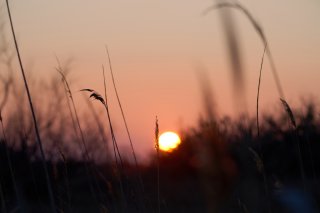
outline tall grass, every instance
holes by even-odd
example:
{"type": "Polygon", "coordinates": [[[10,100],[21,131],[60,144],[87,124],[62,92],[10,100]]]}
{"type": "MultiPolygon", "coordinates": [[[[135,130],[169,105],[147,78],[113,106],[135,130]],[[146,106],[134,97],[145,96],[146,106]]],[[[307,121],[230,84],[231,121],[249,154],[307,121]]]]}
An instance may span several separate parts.
{"type": "MultiPolygon", "coordinates": [[[[117,89],[114,76],[113,71],[111,60],[108,48],[106,45],[106,50],[108,59],[110,72],[111,74],[113,87],[116,95],[117,100],[121,113],[123,121],[125,125],[126,132],[130,143],[130,146],[135,165],[138,175],[140,190],[141,190],[139,194],[142,193],[139,197],[142,197],[142,205],[144,210],[146,210],[145,199],[144,185],[143,182],[139,168],[137,159],[132,139],[128,126],[124,112],[120,99],[117,89]]],[[[105,80],[105,75],[104,78],[105,80]]]]}
{"type": "Polygon", "coordinates": [[[90,92],[90,98],[92,98],[99,101],[104,107],[107,114],[107,117],[110,130],[113,148],[113,150],[116,166],[117,172],[117,176],[119,181],[119,185],[122,199],[124,210],[122,211],[126,211],[127,207],[127,203],[124,191],[124,188],[122,178],[122,174],[124,167],[123,161],[121,155],[115,135],[113,127],[110,113],[107,101],[108,100],[107,95],[106,83],[104,66],[102,66],[103,81],[104,89],[104,98],[97,92],[95,90],[86,88],[87,89],[82,89],[79,91],[90,92]]]}
{"type": "Polygon", "coordinates": [[[259,74],[258,85],[257,93],[256,106],[256,116],[257,130],[257,134],[259,138],[260,135],[259,118],[259,106],[260,90],[261,83],[262,71],[263,65],[265,53],[266,51],[266,46],[265,46],[262,57],[261,62],[259,74]]]}
{"type": "Polygon", "coordinates": [[[25,73],[20,54],[19,48],[16,37],[13,23],[11,15],[10,6],[8,0],[6,0],[6,4],[10,23],[11,29],[12,34],[19,63],[20,68],[24,83],[27,94],[28,99],[31,112],[35,130],[36,135],[39,148],[40,148],[40,153],[45,174],[47,183],[47,187],[49,194],[50,203],[52,212],[56,212],[57,210],[56,209],[52,187],[46,162],[45,154],[43,148],[42,142],[39,131],[36,117],[29,88],[25,74],[25,73]]]}
{"type": "MultiPolygon", "coordinates": [[[[95,109],[91,101],[84,95],[85,100],[88,106],[97,125],[98,131],[101,137],[101,141],[102,141],[105,147],[107,155],[109,154],[109,150],[108,143],[103,126],[102,122],[101,121],[98,113],[95,109]]],[[[107,156],[106,158],[108,161],[109,157],[109,156],[107,156]]]]}
{"type": "Polygon", "coordinates": [[[266,47],[266,53],[268,57],[272,71],[277,90],[280,97],[280,98],[284,99],[284,93],[281,84],[277,69],[276,68],[270,48],[268,42],[267,38],[260,24],[258,23],[250,12],[244,6],[237,2],[231,2],[233,3],[227,2],[221,2],[223,3],[218,3],[213,5],[206,9],[203,13],[203,15],[207,15],[210,11],[218,9],[227,8],[231,8],[235,9],[239,11],[248,18],[248,19],[254,28],[254,29],[262,41],[263,45],[267,46],[266,47]]]}
{"type": "Polygon", "coordinates": [[[155,147],[157,155],[157,190],[158,208],[158,212],[160,213],[161,211],[160,193],[160,154],[159,137],[159,130],[158,119],[156,116],[155,127],[155,147]]]}
{"type": "MultiPolygon", "coordinates": [[[[99,203],[98,199],[96,195],[97,194],[94,188],[92,181],[95,181],[96,186],[99,188],[97,182],[96,184],[96,179],[92,180],[93,176],[90,170],[89,164],[88,163],[92,160],[89,154],[87,146],[82,128],[80,124],[80,122],[78,114],[73,97],[69,84],[63,72],[63,70],[58,60],[58,66],[56,70],[60,73],[65,89],[65,90],[69,97],[71,101],[72,106],[75,117],[75,122],[78,128],[76,129],[79,131],[80,135],[80,140],[81,146],[79,143],[79,147],[81,151],[82,149],[82,156],[84,159],[86,174],[87,175],[91,194],[94,200],[98,203],[99,203]]],[[[69,99],[66,100],[69,101],[69,99]]]]}
{"type": "MultiPolygon", "coordinates": [[[[123,171],[123,162],[118,146],[114,132],[111,120],[111,116],[109,110],[109,108],[107,102],[107,88],[106,83],[105,70],[103,65],[102,67],[103,80],[104,90],[104,95],[105,99],[103,102],[103,98],[101,99],[98,98],[98,99],[104,106],[107,113],[107,116],[110,130],[113,143],[114,154],[117,166],[117,169],[119,177],[119,182],[122,198],[124,206],[124,211],[128,210],[127,209],[127,203],[124,191],[122,179],[121,171],[123,171]],[[117,153],[120,163],[120,167],[119,164],[117,161],[117,153]],[[120,168],[121,166],[121,170],[120,168]]],[[[96,98],[95,96],[92,97],[96,98]]]]}

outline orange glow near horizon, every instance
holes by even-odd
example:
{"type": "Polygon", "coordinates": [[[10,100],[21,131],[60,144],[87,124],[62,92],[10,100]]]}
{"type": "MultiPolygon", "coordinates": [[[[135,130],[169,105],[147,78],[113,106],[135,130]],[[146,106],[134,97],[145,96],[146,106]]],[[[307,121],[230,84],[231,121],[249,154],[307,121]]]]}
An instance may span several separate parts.
{"type": "MultiPolygon", "coordinates": [[[[199,73],[205,73],[210,87],[215,112],[219,120],[226,116],[237,119],[243,113],[253,117],[256,113],[257,88],[264,46],[251,23],[241,12],[231,9],[239,45],[239,51],[242,56],[244,93],[234,96],[232,72],[223,24],[218,10],[214,10],[204,16],[203,12],[214,3],[208,0],[202,1],[149,1],[145,0],[127,1],[97,1],[91,2],[83,0],[57,1],[16,0],[10,3],[21,55],[26,71],[27,78],[31,80],[31,95],[35,98],[36,111],[44,110],[56,97],[45,93],[57,90],[39,87],[45,84],[51,85],[52,80],[60,77],[55,68],[57,64],[56,55],[63,66],[67,65],[69,73],[67,77],[74,95],[75,104],[82,120],[88,124],[95,121],[89,116],[91,112],[81,92],[75,92],[85,88],[91,88],[103,95],[104,87],[101,64],[105,67],[106,87],[108,94],[108,104],[114,125],[114,129],[120,147],[125,149],[130,147],[112,82],[105,46],[109,49],[116,85],[137,154],[141,161],[147,160],[154,149],[154,144],[149,142],[154,140],[153,124],[155,114],[159,117],[161,130],[178,129],[185,131],[198,125],[199,118],[205,117],[204,100],[199,79],[199,73]],[[245,109],[241,109],[236,102],[237,97],[245,102],[245,109]]],[[[252,15],[261,26],[267,38],[287,101],[293,106],[299,106],[302,97],[314,97],[317,102],[320,96],[320,59],[320,28],[318,22],[320,18],[320,1],[277,0],[261,1],[248,0],[240,2],[252,15]]],[[[268,57],[265,56],[262,73],[259,103],[259,113],[277,113],[281,105],[268,57]]],[[[0,14],[0,52],[7,47],[13,53],[14,49],[7,11],[3,9],[0,14]]],[[[107,132],[109,130],[104,109],[98,103],[93,102],[96,111],[101,114],[100,119],[107,132]]],[[[17,83],[23,86],[16,57],[12,57],[12,64],[17,83]]],[[[7,72],[5,64],[0,62],[1,77],[5,77],[7,72]]],[[[0,61],[6,60],[6,54],[0,54],[0,61]]],[[[15,106],[15,99],[10,97],[8,102],[15,106]]],[[[56,88],[63,89],[63,85],[57,83],[56,88]]],[[[5,107],[8,112],[16,107],[5,107]]]]}
{"type": "Polygon", "coordinates": [[[159,138],[159,148],[163,151],[167,152],[171,152],[173,150],[178,147],[178,146],[181,142],[181,140],[177,133],[169,131],[162,133],[159,138]]]}

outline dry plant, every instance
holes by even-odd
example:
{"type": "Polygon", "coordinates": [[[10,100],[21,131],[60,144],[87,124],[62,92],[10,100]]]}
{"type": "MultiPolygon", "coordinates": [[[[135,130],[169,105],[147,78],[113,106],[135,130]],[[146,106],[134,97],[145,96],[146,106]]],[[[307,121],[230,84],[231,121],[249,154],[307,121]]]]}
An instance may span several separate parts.
{"type": "Polygon", "coordinates": [[[107,97],[106,82],[105,77],[104,68],[102,65],[102,70],[104,82],[104,98],[96,91],[95,90],[86,88],[87,89],[82,89],[79,91],[89,92],[90,94],[89,98],[93,98],[95,100],[99,101],[104,107],[106,111],[110,130],[113,148],[113,150],[116,166],[117,176],[119,180],[119,184],[124,210],[127,209],[127,202],[125,197],[122,179],[122,173],[124,168],[123,161],[121,155],[115,135],[111,119],[111,117],[107,101],[107,97]]]}
{"type": "Polygon", "coordinates": [[[260,69],[259,74],[258,87],[257,91],[256,108],[256,116],[257,130],[257,134],[259,138],[260,135],[259,118],[259,105],[260,91],[261,81],[262,71],[264,59],[265,54],[266,50],[266,46],[265,46],[261,61],[260,69]]]}
{"type": "Polygon", "coordinates": [[[156,116],[155,129],[155,147],[157,154],[157,191],[158,207],[158,211],[159,213],[161,212],[160,193],[160,161],[159,138],[159,130],[158,119],[156,116]]]}
{"type": "Polygon", "coordinates": [[[218,9],[227,8],[231,8],[235,9],[239,11],[248,18],[254,29],[259,36],[262,41],[263,45],[267,46],[266,47],[266,52],[267,56],[268,56],[276,86],[280,97],[284,99],[284,95],[283,91],[278,74],[273,58],[271,52],[267,39],[263,30],[261,26],[255,19],[249,11],[244,6],[239,3],[235,1],[236,2],[223,2],[215,4],[206,9],[203,13],[203,15],[207,15],[210,11],[218,9]]]}
{"type": "MultiPolygon", "coordinates": [[[[239,11],[247,17],[262,41],[264,45],[264,49],[261,61],[258,84],[256,103],[256,117],[257,133],[258,137],[260,136],[259,117],[259,103],[260,91],[262,71],[265,53],[266,53],[269,59],[271,66],[273,75],[277,88],[279,94],[281,98],[284,98],[283,90],[282,89],[278,75],[266,37],[261,26],[258,23],[253,17],[250,12],[239,3],[235,2],[220,2],[210,7],[202,13],[205,15],[212,10],[226,8],[233,8],[239,11]]],[[[238,50],[236,43],[236,39],[232,39],[232,36],[228,36],[229,38],[228,40],[230,52],[235,51],[237,54],[238,50]],[[230,45],[233,44],[235,45],[230,45]]],[[[262,173],[264,180],[264,186],[268,202],[269,213],[271,211],[269,202],[266,175],[263,166],[259,169],[262,169],[262,173]]],[[[224,23],[226,28],[231,28],[235,26],[230,25],[230,21],[228,22],[227,15],[225,15],[224,19],[224,23]],[[228,24],[229,23],[229,25],[225,25],[228,24]]],[[[239,77],[239,73],[234,73],[234,78],[238,77],[238,81],[243,80],[239,77]]],[[[235,33],[231,30],[226,29],[228,34],[235,33]]],[[[232,64],[236,65],[236,59],[232,59],[232,64]]],[[[262,158],[259,157],[260,161],[261,163],[258,165],[264,165],[263,164],[262,158]]],[[[254,156],[259,156],[256,152],[254,156]]],[[[250,150],[253,151],[255,150],[250,150]]]]}
{"type": "Polygon", "coordinates": [[[142,197],[142,205],[144,210],[146,209],[145,202],[144,203],[145,197],[144,186],[140,171],[139,170],[138,162],[137,159],[131,135],[129,129],[124,112],[120,99],[117,89],[114,76],[111,60],[108,48],[106,45],[106,50],[108,58],[109,67],[112,79],[112,82],[113,86],[116,96],[117,100],[121,113],[123,121],[124,122],[126,131],[130,144],[131,151],[133,156],[135,165],[138,175],[139,182],[141,193],[139,197],[142,197]]]}
{"type": "Polygon", "coordinates": [[[108,143],[104,129],[98,113],[95,109],[91,101],[84,95],[84,97],[89,109],[90,110],[95,122],[97,125],[98,131],[99,133],[107,154],[106,160],[107,159],[108,159],[109,150],[108,143]]]}
{"type": "MultiPolygon", "coordinates": [[[[85,139],[84,134],[82,129],[77,111],[73,97],[69,84],[63,72],[63,70],[58,59],[58,66],[56,69],[60,74],[62,78],[63,83],[65,90],[68,95],[68,98],[70,98],[75,118],[75,122],[78,128],[76,129],[79,131],[80,135],[80,140],[79,147],[81,151],[82,149],[82,156],[84,159],[85,168],[86,174],[88,178],[89,186],[92,197],[97,203],[99,203],[98,199],[96,195],[97,194],[94,188],[92,181],[94,181],[95,184],[98,190],[100,190],[99,189],[96,178],[91,176],[93,176],[91,169],[90,171],[90,169],[89,162],[92,161],[91,157],[90,157],[85,139]],[[94,180],[91,179],[93,178],[94,180]]],[[[69,99],[66,100],[69,101],[69,99]]],[[[70,112],[72,112],[71,109],[70,112]]]]}
{"type": "MultiPolygon", "coordinates": [[[[245,113],[247,109],[246,102],[246,92],[245,88],[243,64],[242,60],[241,47],[238,34],[237,25],[235,21],[232,13],[228,10],[220,10],[219,13],[221,17],[222,24],[223,30],[225,34],[225,38],[227,47],[227,50],[229,54],[230,63],[232,70],[232,78],[233,82],[234,98],[236,102],[236,109],[240,109],[239,111],[241,113],[243,109],[245,113]]],[[[218,3],[224,0],[216,0],[218,3]]]]}
{"type": "Polygon", "coordinates": [[[15,34],[14,27],[11,15],[10,6],[8,0],[6,0],[6,4],[10,23],[13,38],[17,54],[21,72],[26,90],[29,103],[32,116],[35,130],[37,139],[38,145],[40,149],[40,153],[43,166],[45,173],[47,183],[47,187],[49,195],[50,200],[51,210],[52,212],[56,212],[57,210],[55,205],[53,192],[51,183],[48,170],[46,163],[45,153],[44,152],[40,135],[39,131],[36,117],[29,88],[25,74],[19,49],[15,34]]]}

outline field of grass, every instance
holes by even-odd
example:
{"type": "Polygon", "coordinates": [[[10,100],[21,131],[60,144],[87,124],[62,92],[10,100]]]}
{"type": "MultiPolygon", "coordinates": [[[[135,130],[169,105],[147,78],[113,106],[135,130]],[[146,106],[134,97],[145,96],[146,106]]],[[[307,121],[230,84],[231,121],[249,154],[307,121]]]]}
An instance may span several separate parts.
{"type": "MultiPolygon", "coordinates": [[[[233,83],[235,91],[235,100],[239,106],[245,107],[242,98],[244,85],[238,42],[234,29],[234,23],[227,13],[220,12],[225,8],[237,10],[249,21],[264,47],[261,58],[257,82],[256,117],[243,115],[236,118],[224,117],[220,119],[215,112],[214,99],[210,91],[210,85],[205,75],[201,76],[200,87],[203,97],[204,115],[194,127],[181,132],[181,145],[171,152],[160,151],[158,142],[160,121],[155,117],[155,150],[149,162],[143,164],[137,160],[135,143],[132,139],[113,73],[112,63],[106,46],[109,67],[101,69],[104,82],[104,91],[96,91],[90,88],[83,88],[79,91],[84,97],[88,106],[85,112],[80,111],[73,98],[74,93],[69,80],[70,70],[67,63],[62,64],[57,56],[56,76],[40,85],[34,85],[26,75],[15,33],[15,27],[10,12],[10,3],[6,1],[12,35],[14,43],[8,45],[4,42],[0,51],[1,62],[0,119],[1,123],[0,144],[0,212],[174,212],[306,212],[320,212],[320,192],[319,178],[320,172],[320,111],[316,100],[303,101],[300,106],[291,106],[286,100],[269,44],[263,29],[244,6],[238,3],[227,3],[221,2],[208,8],[203,15],[214,12],[221,13],[232,70],[233,83]],[[279,98],[273,114],[262,113],[259,108],[260,86],[263,81],[263,67],[267,60],[270,64],[279,98]],[[129,143],[129,153],[122,151],[114,131],[114,123],[109,104],[116,104],[120,109],[129,143]],[[109,103],[105,73],[110,71],[117,103],[109,103]],[[13,73],[15,56],[17,56],[24,84],[19,86],[13,73]],[[94,102],[102,106],[103,111],[98,111],[94,102]],[[39,91],[32,95],[30,91],[39,91]]],[[[5,42],[5,35],[0,36],[5,42]]]]}

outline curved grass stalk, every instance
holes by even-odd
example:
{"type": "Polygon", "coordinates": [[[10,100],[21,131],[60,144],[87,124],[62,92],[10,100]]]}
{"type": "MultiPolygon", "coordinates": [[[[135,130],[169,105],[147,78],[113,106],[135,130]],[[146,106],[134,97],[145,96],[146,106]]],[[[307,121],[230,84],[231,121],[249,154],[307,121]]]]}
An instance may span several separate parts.
{"type": "Polygon", "coordinates": [[[10,23],[12,33],[16,51],[17,53],[20,68],[24,83],[29,103],[32,116],[38,145],[40,149],[41,160],[44,168],[47,185],[47,189],[49,194],[50,203],[52,212],[56,212],[57,210],[55,205],[53,192],[52,187],[46,162],[45,154],[43,149],[42,142],[39,131],[36,117],[29,88],[25,74],[19,49],[15,33],[12,19],[11,14],[10,6],[8,0],[6,0],[6,4],[10,23]]]}
{"type": "Polygon", "coordinates": [[[93,105],[91,101],[85,96],[84,96],[88,106],[97,125],[99,133],[101,137],[101,139],[103,143],[105,146],[106,152],[109,153],[109,151],[107,139],[105,135],[104,129],[103,128],[103,124],[102,124],[98,114],[93,105]]]}
{"type": "Polygon", "coordinates": [[[262,56],[260,68],[259,74],[258,87],[257,92],[256,109],[256,116],[257,130],[257,134],[259,138],[260,135],[259,118],[259,103],[260,91],[261,81],[262,71],[264,59],[265,54],[266,50],[266,44],[264,50],[264,51],[262,56]]]}
{"type": "Polygon", "coordinates": [[[281,85],[280,80],[271,52],[267,39],[264,32],[262,28],[254,18],[250,12],[239,3],[236,2],[232,3],[226,2],[222,2],[224,3],[218,3],[207,8],[203,13],[203,15],[207,15],[210,11],[217,9],[226,8],[232,8],[238,10],[247,17],[257,33],[262,41],[263,44],[266,45],[266,53],[269,59],[270,64],[275,83],[279,94],[280,98],[284,99],[284,93],[281,85]]]}

